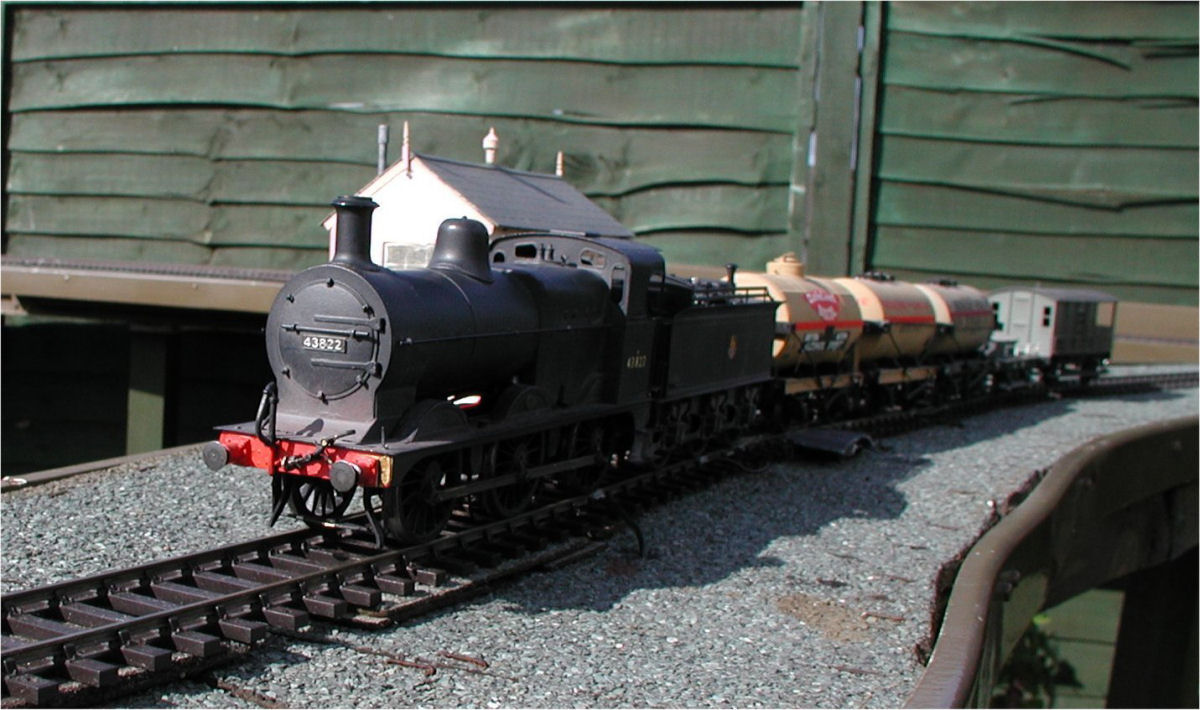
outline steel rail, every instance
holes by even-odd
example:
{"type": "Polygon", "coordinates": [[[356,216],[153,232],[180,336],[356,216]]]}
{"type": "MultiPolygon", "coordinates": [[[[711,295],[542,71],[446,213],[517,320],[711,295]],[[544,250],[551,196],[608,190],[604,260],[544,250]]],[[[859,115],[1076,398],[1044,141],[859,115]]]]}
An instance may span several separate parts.
{"type": "Polygon", "coordinates": [[[1194,416],[1139,427],[1089,441],[1056,462],[1023,502],[984,535],[970,549],[956,577],[931,659],[905,707],[988,707],[991,689],[1012,649],[1036,613],[1113,579],[1175,559],[1197,545],[1197,468],[1199,420],[1194,416]]]}

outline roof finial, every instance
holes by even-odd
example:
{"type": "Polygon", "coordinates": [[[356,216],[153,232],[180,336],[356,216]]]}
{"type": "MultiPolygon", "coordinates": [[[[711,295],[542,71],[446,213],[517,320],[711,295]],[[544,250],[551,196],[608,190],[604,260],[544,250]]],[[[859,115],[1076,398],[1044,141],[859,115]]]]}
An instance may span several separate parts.
{"type": "Polygon", "coordinates": [[[491,165],[495,163],[496,153],[499,143],[499,139],[495,131],[494,127],[491,127],[488,134],[483,139],[482,145],[485,155],[485,163],[491,165]]]}
{"type": "Polygon", "coordinates": [[[410,141],[410,137],[409,122],[405,121],[403,125],[401,153],[401,160],[405,167],[405,172],[411,175],[411,169],[412,155],[410,141]]]}
{"type": "Polygon", "coordinates": [[[557,152],[555,173],[557,177],[563,177],[564,173],[564,154],[561,150],[557,152]]]}

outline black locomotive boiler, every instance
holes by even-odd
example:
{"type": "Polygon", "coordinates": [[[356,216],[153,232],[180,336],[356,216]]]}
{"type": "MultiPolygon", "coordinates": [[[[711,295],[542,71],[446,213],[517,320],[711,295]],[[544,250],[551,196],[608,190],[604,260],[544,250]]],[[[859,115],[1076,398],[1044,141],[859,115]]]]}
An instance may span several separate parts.
{"type": "Polygon", "coordinates": [[[714,438],[751,427],[773,389],[772,358],[776,303],[762,287],[739,288],[727,282],[686,280],[667,275],[659,251],[631,240],[551,234],[513,235],[490,242],[482,224],[463,218],[442,223],[428,268],[395,272],[372,263],[368,255],[372,201],[361,197],[338,197],[335,253],[330,262],[301,271],[282,288],[268,316],[265,341],[275,380],[266,387],[256,420],[227,428],[203,452],[214,471],[229,463],[260,468],[272,475],[272,524],[286,508],[312,525],[346,525],[356,494],[361,498],[366,524],[379,543],[419,540],[440,532],[457,506],[483,517],[506,517],[531,505],[543,491],[585,492],[615,465],[653,463],[682,448],[699,449],[714,438]]]}

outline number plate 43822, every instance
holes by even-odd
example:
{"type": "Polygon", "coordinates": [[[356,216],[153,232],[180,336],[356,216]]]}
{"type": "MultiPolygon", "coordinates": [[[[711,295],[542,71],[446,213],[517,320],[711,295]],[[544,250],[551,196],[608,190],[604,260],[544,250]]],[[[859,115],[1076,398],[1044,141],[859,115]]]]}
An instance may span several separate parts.
{"type": "Polygon", "coordinates": [[[302,347],[307,350],[342,353],[346,353],[346,341],[344,338],[308,335],[302,338],[302,347]]]}

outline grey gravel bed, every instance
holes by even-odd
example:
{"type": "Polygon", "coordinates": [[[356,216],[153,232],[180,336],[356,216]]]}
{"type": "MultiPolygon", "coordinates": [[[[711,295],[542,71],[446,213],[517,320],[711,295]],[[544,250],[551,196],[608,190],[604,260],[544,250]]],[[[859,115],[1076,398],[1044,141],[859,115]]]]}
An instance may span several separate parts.
{"type": "MultiPolygon", "coordinates": [[[[696,707],[886,707],[902,704],[922,672],[913,648],[927,637],[936,570],[973,540],[994,506],[1031,475],[1089,439],[1151,421],[1196,414],[1198,392],[1194,389],[1110,398],[1061,401],[993,413],[888,439],[883,447],[844,462],[799,461],[773,465],[763,473],[739,475],[641,516],[650,553],[639,559],[632,534],[619,534],[599,554],[557,571],[532,573],[468,604],[385,631],[368,632],[317,625],[311,631],[320,641],[275,636],[243,663],[217,670],[208,683],[182,682],[125,699],[122,707],[258,707],[250,699],[292,706],[378,707],[382,706],[559,707],[633,706],[696,707]],[[443,669],[431,677],[352,647],[437,660],[441,650],[487,659],[487,673],[443,669]]],[[[246,469],[213,475],[195,457],[177,456],[3,495],[1,572],[4,592],[256,536],[264,523],[268,489],[265,476],[246,469]]]]}

